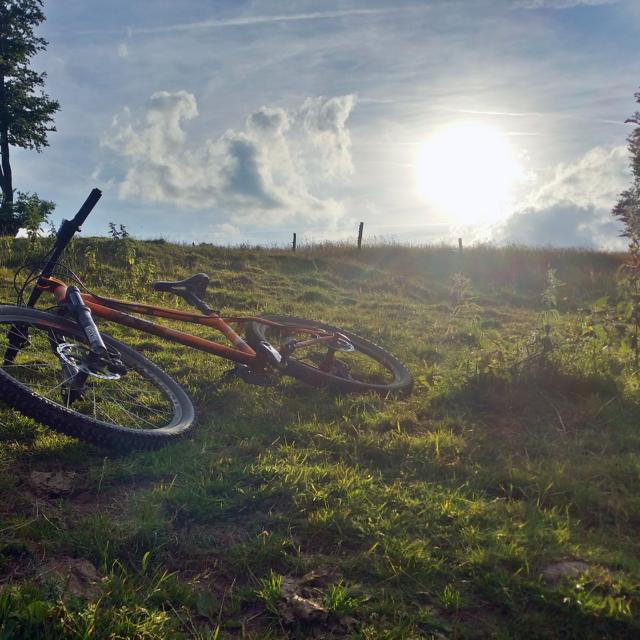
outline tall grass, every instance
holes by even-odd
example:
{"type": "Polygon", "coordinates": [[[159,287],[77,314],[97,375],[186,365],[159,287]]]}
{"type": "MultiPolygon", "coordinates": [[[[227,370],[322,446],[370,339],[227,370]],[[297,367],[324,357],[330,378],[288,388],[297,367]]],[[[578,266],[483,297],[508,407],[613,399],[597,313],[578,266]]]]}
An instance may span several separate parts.
{"type": "MultiPolygon", "coordinates": [[[[442,286],[456,273],[461,272],[471,279],[476,289],[483,292],[507,292],[517,296],[526,296],[544,289],[549,267],[555,269],[559,277],[566,285],[566,299],[582,301],[589,296],[597,298],[615,292],[618,272],[624,261],[624,254],[580,249],[534,248],[516,245],[501,247],[482,245],[467,248],[461,253],[455,248],[443,245],[419,246],[406,246],[394,244],[364,245],[361,250],[344,243],[320,243],[300,246],[295,254],[286,249],[255,246],[235,247],[200,244],[194,246],[169,243],[163,240],[142,241],[126,240],[134,250],[138,262],[152,261],[155,266],[153,271],[164,275],[175,273],[181,276],[202,263],[211,265],[214,278],[215,269],[243,259],[255,259],[259,261],[285,261],[294,270],[320,270],[329,263],[339,261],[345,276],[356,280],[376,276],[376,270],[413,279],[425,286],[442,286]]],[[[102,238],[77,238],[67,250],[64,260],[81,273],[121,268],[127,258],[119,258],[118,248],[123,244],[123,240],[102,238]]],[[[50,245],[50,241],[0,238],[0,266],[15,268],[42,255],[50,245]]]]}

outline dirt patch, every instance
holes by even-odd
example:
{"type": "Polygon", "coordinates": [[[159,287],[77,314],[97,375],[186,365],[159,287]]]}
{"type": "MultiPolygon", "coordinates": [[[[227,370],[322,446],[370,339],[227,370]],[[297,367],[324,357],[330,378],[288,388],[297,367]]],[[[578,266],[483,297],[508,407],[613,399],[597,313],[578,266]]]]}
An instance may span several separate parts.
{"type": "Polygon", "coordinates": [[[578,560],[561,560],[548,565],[542,570],[542,574],[547,581],[551,583],[557,583],[567,579],[571,579],[576,578],[587,571],[590,567],[588,563],[578,560]]]}
{"type": "Polygon", "coordinates": [[[102,590],[100,585],[102,577],[96,568],[86,559],[63,556],[49,559],[42,567],[39,573],[40,580],[47,582],[52,581],[60,586],[64,595],[65,594],[88,600],[96,600],[100,595],[102,590]]]}
{"type": "Polygon", "coordinates": [[[306,576],[301,579],[289,577],[283,577],[282,582],[281,596],[277,606],[280,615],[285,622],[291,625],[296,624],[316,624],[325,621],[328,615],[327,611],[305,586],[309,583],[306,576]]]}
{"type": "Polygon", "coordinates": [[[279,619],[285,626],[302,634],[294,637],[315,638],[339,638],[349,634],[358,626],[358,621],[350,615],[340,615],[327,609],[323,601],[323,595],[329,585],[335,583],[335,576],[334,572],[312,571],[301,577],[283,576],[282,581],[280,598],[276,605],[279,619]]]}
{"type": "Polygon", "coordinates": [[[73,490],[76,482],[77,473],[73,471],[60,471],[32,471],[29,476],[29,484],[39,492],[52,497],[56,497],[70,494],[73,490]]]}

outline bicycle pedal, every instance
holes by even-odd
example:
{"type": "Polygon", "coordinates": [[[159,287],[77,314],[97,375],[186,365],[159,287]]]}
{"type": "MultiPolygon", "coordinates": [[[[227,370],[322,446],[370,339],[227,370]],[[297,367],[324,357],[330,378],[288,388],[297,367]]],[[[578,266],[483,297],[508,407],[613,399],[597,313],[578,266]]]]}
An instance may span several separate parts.
{"type": "Polygon", "coordinates": [[[246,365],[235,365],[237,366],[223,374],[225,379],[232,377],[238,377],[248,384],[265,387],[271,387],[277,385],[276,381],[273,377],[263,372],[257,372],[253,371],[246,365]]]}

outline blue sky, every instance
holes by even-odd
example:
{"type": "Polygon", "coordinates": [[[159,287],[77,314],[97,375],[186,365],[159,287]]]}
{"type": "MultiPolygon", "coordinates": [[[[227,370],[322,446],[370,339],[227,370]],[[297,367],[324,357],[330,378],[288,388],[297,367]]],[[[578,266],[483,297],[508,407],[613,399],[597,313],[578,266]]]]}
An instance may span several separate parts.
{"type": "MultiPolygon", "coordinates": [[[[360,219],[365,221],[365,234],[406,242],[450,242],[459,235],[472,240],[608,247],[619,246],[618,231],[608,212],[629,179],[625,120],[635,108],[633,93],[640,84],[637,61],[640,32],[640,4],[635,0],[444,0],[428,2],[194,1],[119,1],[67,0],[44,4],[48,19],[40,30],[50,43],[35,65],[48,72],[47,91],[62,103],[50,145],[42,154],[14,150],[15,186],[57,202],[56,219],[73,214],[93,185],[104,189],[103,198],[85,227],[88,233],[106,233],[108,220],[126,224],[135,236],[232,243],[286,243],[294,230],[303,241],[353,237],[360,219]],[[423,145],[441,132],[463,125],[494,132],[459,165],[459,175],[425,175],[419,159],[423,145]],[[490,181],[508,173],[495,155],[493,140],[506,143],[519,175],[508,184],[508,196],[474,208],[484,195],[474,193],[467,172],[479,166],[490,181]],[[445,193],[457,191],[469,206],[464,216],[452,216],[445,193]],[[443,181],[438,202],[421,188],[435,179],[443,181]]],[[[447,150],[431,145],[434,156],[447,150]]]]}

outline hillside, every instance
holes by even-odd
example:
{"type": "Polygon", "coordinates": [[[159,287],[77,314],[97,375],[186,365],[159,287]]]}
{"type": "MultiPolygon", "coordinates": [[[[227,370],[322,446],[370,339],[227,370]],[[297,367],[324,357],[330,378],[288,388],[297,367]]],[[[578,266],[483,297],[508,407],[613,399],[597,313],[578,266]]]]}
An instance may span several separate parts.
{"type": "MultiPolygon", "coordinates": [[[[624,256],[592,252],[479,247],[458,252],[446,247],[371,246],[359,251],[339,244],[287,250],[196,246],[90,238],[75,240],[65,260],[95,292],[173,305],[173,298],[148,291],[149,280],[181,278],[204,270],[211,278],[208,302],[223,313],[283,313],[321,320],[352,330],[391,351],[410,367],[416,383],[409,397],[346,396],[288,381],[266,389],[223,377],[231,363],[116,328],[109,331],[140,349],[190,390],[199,411],[199,426],[194,437],[156,452],[115,455],[61,436],[8,410],[0,410],[0,482],[4,498],[0,511],[0,637],[77,638],[480,638],[636,638],[640,636],[639,458],[640,395],[631,334],[616,279],[624,256]]],[[[0,301],[14,302],[13,271],[44,246],[0,238],[0,301]]]]}

